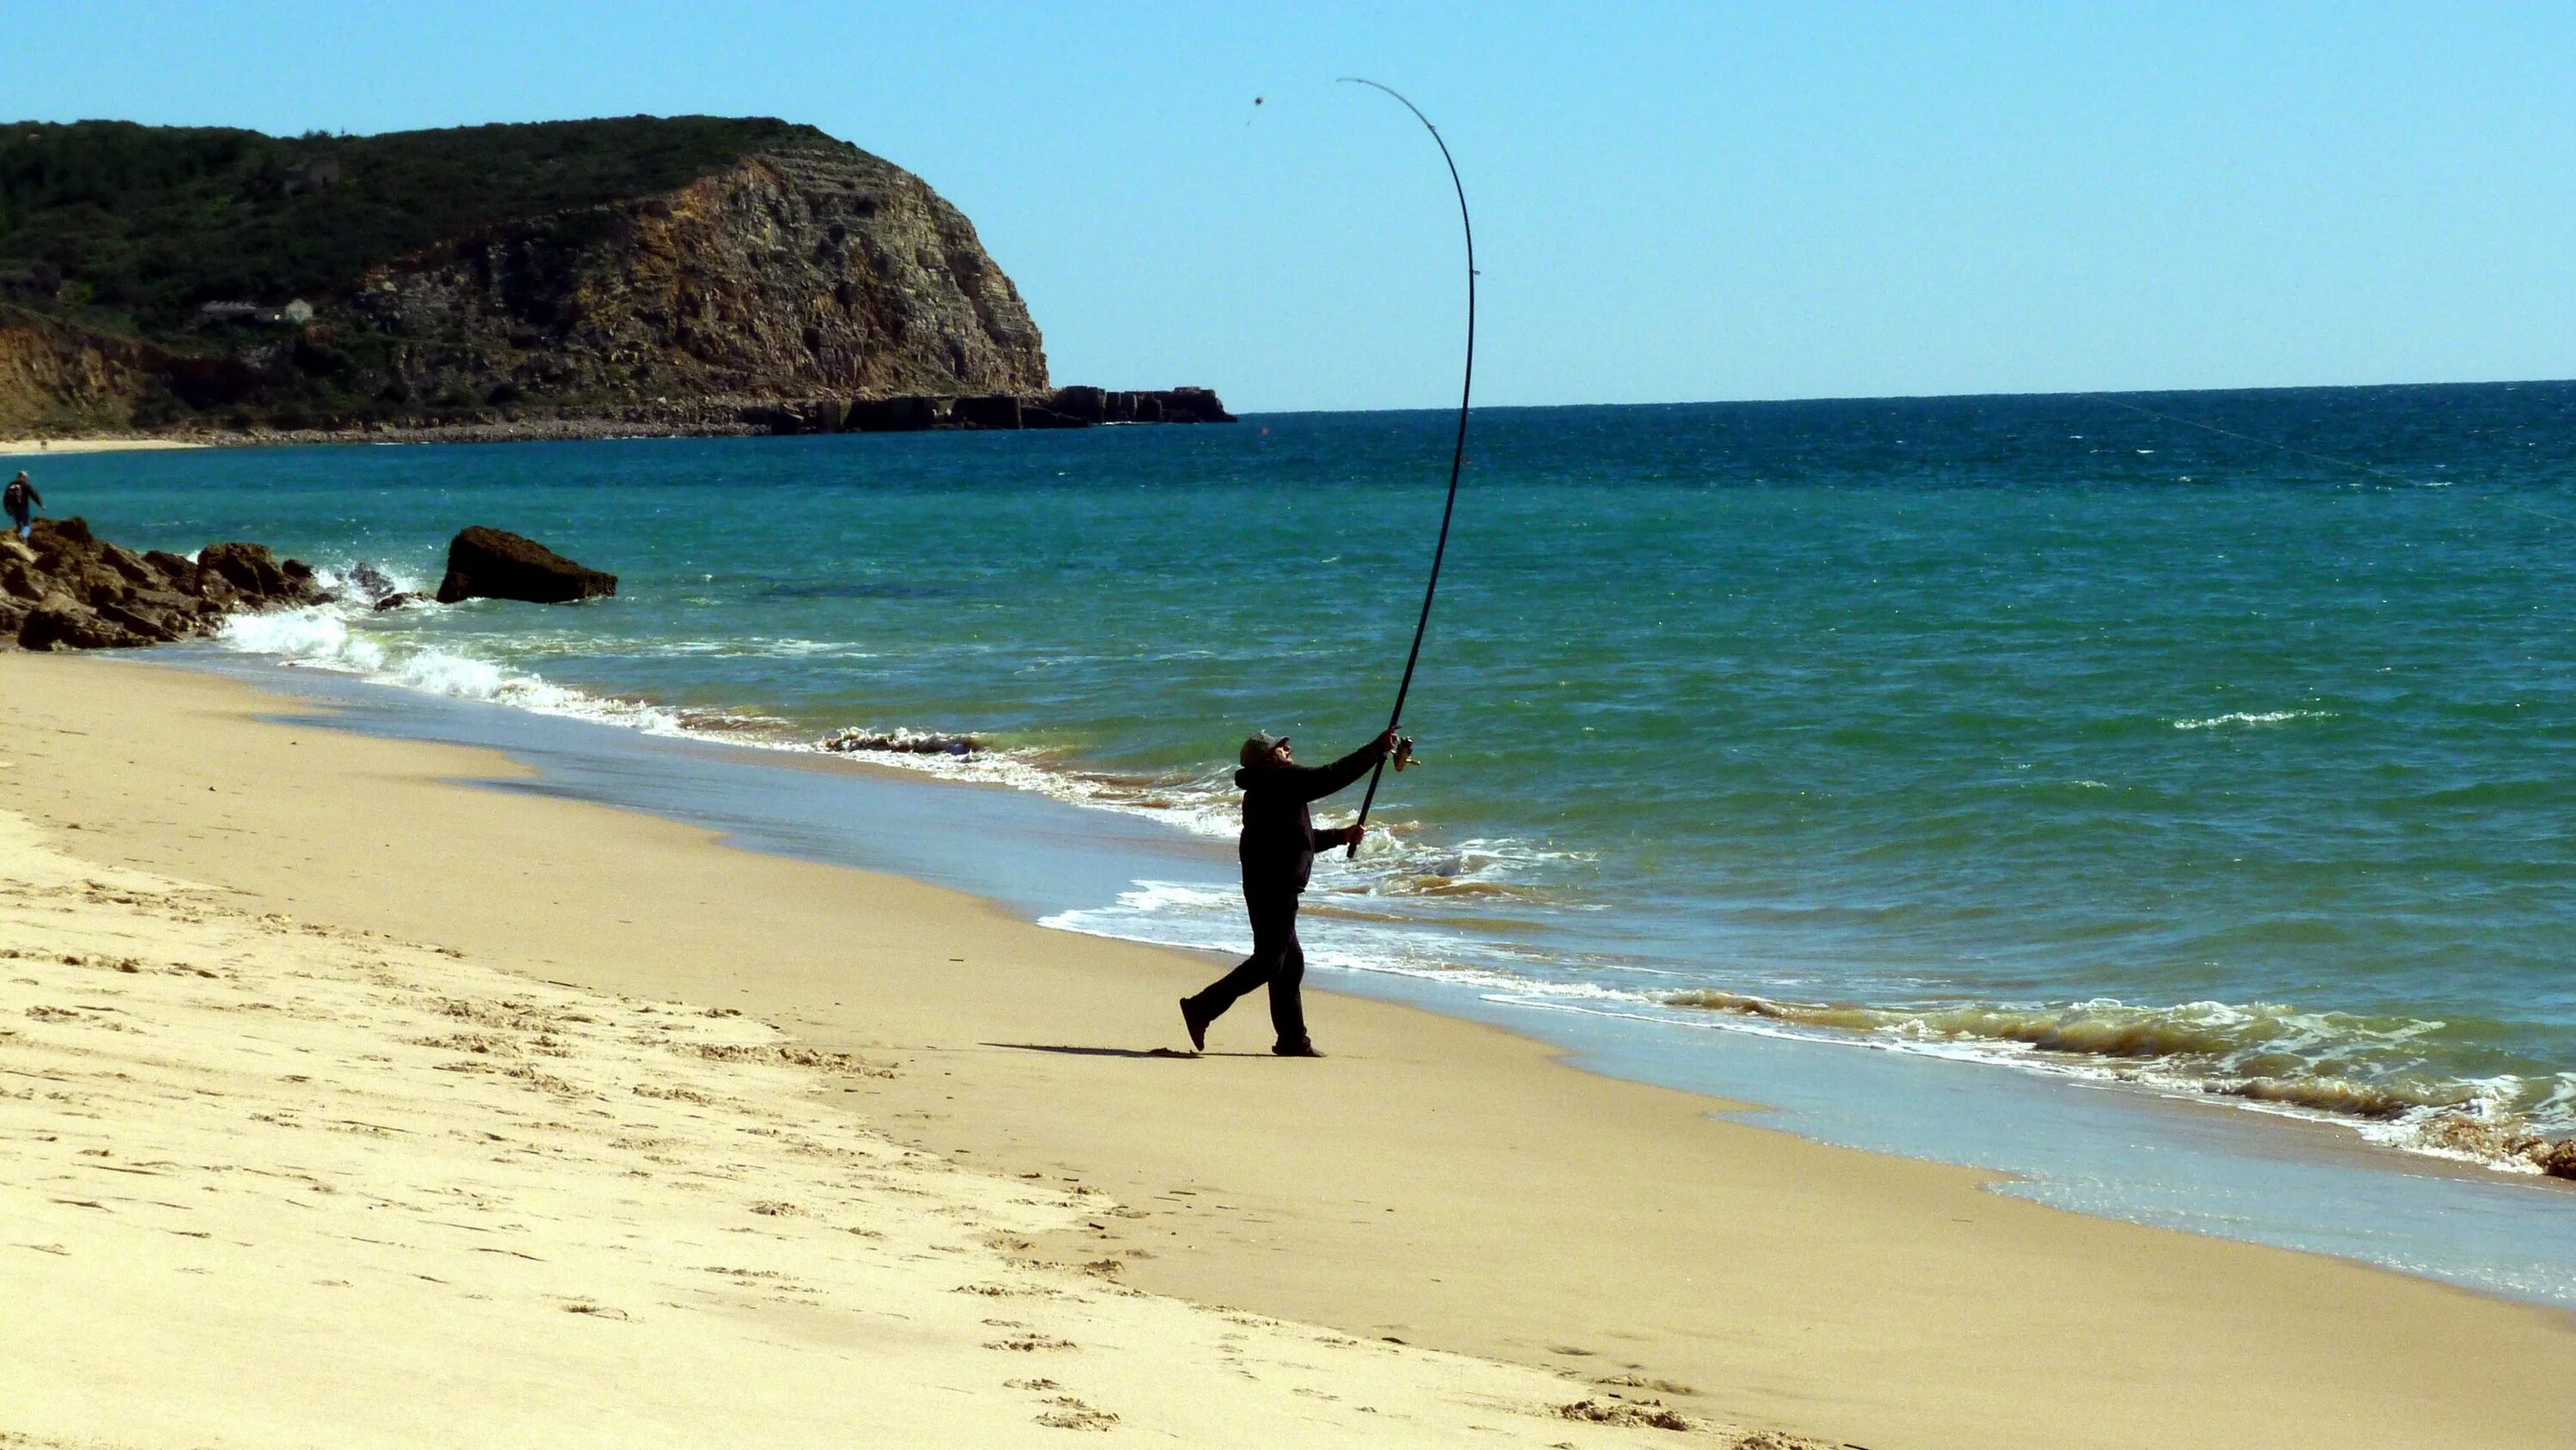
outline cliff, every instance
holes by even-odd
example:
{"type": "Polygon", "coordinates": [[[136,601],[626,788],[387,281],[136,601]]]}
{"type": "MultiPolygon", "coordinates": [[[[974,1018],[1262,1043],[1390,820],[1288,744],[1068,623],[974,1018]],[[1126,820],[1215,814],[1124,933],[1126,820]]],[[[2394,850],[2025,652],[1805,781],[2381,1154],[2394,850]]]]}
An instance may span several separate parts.
{"type": "Polygon", "coordinates": [[[638,118],[349,137],[270,138],[253,133],[93,123],[13,126],[0,141],[0,429],[416,427],[601,416],[715,427],[764,404],[821,399],[1011,396],[1044,402],[1049,384],[1040,334],[1011,281],[984,251],[969,220],[912,173],[813,129],[765,120],[638,118]]]}

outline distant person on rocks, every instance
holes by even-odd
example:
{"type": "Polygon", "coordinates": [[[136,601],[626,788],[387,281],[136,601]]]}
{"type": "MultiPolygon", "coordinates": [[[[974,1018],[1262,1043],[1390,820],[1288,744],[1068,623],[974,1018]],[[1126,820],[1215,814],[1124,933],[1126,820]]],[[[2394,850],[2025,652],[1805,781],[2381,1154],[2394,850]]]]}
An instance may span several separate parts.
{"type": "Polygon", "coordinates": [[[20,471],[4,490],[0,490],[0,506],[4,506],[8,517],[19,538],[23,541],[30,536],[33,507],[43,504],[42,496],[33,486],[26,472],[20,471]]]}
{"type": "Polygon", "coordinates": [[[1242,744],[1235,781],[1245,794],[1239,850],[1244,894],[1254,940],[1252,955],[1225,976],[1179,1005],[1194,1049],[1204,1050],[1206,1027],[1255,986],[1267,985],[1277,1056],[1319,1057],[1304,1024],[1300,991],[1304,960],[1296,929],[1299,896],[1309,881],[1316,851],[1358,843],[1365,829],[1358,824],[1322,831],[1313,826],[1309,804],[1353,784],[1394,749],[1398,735],[1392,730],[1326,767],[1295,765],[1287,738],[1256,734],[1242,744]]]}

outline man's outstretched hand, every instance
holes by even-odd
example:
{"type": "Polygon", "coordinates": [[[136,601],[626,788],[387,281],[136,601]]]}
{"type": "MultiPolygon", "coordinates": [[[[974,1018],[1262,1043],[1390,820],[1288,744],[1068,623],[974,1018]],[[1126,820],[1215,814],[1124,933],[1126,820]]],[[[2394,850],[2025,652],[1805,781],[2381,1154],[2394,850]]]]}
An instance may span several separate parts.
{"type": "Polygon", "coordinates": [[[1373,742],[1372,749],[1377,756],[1382,759],[1389,755],[1395,750],[1400,738],[1399,730],[1391,727],[1373,742]]]}
{"type": "Polygon", "coordinates": [[[1355,823],[1339,831],[1342,845],[1354,847],[1363,843],[1366,833],[1365,825],[1355,823]]]}

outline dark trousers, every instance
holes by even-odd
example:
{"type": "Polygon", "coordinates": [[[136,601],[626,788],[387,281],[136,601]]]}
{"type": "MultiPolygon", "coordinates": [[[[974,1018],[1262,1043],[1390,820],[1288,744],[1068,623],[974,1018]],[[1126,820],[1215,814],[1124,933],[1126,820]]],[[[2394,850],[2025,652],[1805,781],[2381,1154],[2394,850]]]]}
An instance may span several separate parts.
{"type": "Polygon", "coordinates": [[[1269,989],[1269,1008],[1278,1047],[1302,1047],[1308,1042],[1299,990],[1305,962],[1296,931],[1299,889],[1246,883],[1246,904],[1254,939],[1253,953],[1240,965],[1189,1000],[1194,1014],[1211,1022],[1244,996],[1265,983],[1269,989]]]}

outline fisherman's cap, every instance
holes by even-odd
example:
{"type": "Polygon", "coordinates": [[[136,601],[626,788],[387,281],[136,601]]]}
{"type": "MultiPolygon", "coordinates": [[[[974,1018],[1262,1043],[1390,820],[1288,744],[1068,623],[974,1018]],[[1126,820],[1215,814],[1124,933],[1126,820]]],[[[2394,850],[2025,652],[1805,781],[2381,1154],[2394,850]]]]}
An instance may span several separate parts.
{"type": "Polygon", "coordinates": [[[1267,763],[1272,752],[1278,747],[1288,744],[1289,736],[1274,737],[1264,732],[1256,732],[1245,741],[1239,753],[1239,764],[1247,769],[1267,763]]]}

